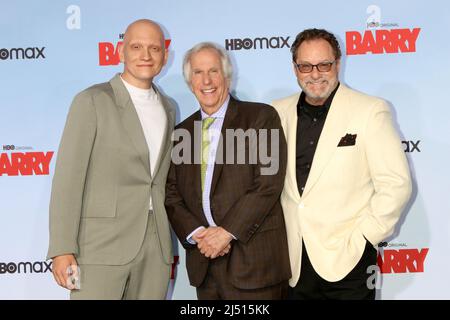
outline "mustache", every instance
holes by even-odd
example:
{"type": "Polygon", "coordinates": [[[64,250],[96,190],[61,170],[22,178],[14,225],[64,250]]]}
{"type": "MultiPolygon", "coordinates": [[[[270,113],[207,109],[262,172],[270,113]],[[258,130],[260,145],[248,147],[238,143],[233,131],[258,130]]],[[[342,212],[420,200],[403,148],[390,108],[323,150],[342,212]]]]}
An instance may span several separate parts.
{"type": "Polygon", "coordinates": [[[304,82],[307,84],[319,84],[324,82],[328,82],[329,81],[323,78],[320,79],[314,80],[308,80],[304,82]]]}

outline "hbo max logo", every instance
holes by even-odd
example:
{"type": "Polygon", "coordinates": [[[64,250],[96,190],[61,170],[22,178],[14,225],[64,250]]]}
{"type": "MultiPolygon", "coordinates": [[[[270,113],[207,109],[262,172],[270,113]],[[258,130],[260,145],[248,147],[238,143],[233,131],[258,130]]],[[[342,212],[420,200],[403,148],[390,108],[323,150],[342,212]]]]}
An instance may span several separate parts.
{"type": "Polygon", "coordinates": [[[11,262],[7,263],[0,262],[0,274],[9,274],[20,273],[24,274],[29,273],[42,273],[51,272],[52,261],[41,261],[35,262],[23,262],[15,263],[11,262]]]}
{"type": "Polygon", "coordinates": [[[0,60],[10,60],[17,59],[15,60],[24,59],[37,59],[41,58],[44,59],[46,58],[44,54],[45,47],[37,48],[39,47],[30,47],[26,48],[13,48],[9,49],[3,48],[0,49],[0,60]]]}
{"type": "Polygon", "coordinates": [[[268,49],[283,48],[285,47],[290,48],[290,45],[288,43],[290,37],[289,36],[285,38],[280,36],[281,37],[269,37],[271,38],[264,37],[260,37],[252,39],[248,38],[240,39],[225,39],[225,46],[226,50],[239,50],[243,49],[247,50],[254,49],[268,49]]]}

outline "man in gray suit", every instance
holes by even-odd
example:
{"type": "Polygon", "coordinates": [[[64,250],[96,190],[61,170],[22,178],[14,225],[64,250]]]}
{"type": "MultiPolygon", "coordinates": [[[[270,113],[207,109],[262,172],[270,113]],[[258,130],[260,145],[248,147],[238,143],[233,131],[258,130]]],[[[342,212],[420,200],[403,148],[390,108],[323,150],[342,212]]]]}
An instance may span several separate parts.
{"type": "Polygon", "coordinates": [[[161,28],[155,22],[148,20],[138,20],[129,25],[125,33],[123,44],[119,47],[120,59],[124,64],[124,72],[112,78],[109,82],[95,85],[79,93],[75,98],[70,109],[59,149],[53,182],[50,209],[50,241],[48,257],[53,259],[53,275],[60,286],[71,289],[71,299],[164,299],[167,292],[173,258],[169,225],[164,205],[166,176],[169,168],[171,148],[171,134],[175,120],[174,109],[168,100],[153,84],[153,79],[167,62],[168,53],[161,28]],[[81,288],[75,290],[73,281],[77,277],[81,288]]]}

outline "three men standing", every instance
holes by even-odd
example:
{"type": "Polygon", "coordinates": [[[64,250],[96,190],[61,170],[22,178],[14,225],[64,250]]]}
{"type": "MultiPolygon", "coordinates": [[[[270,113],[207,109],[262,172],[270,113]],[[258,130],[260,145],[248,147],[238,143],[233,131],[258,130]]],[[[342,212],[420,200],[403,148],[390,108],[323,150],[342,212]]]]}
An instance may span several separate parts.
{"type": "Polygon", "coordinates": [[[175,143],[174,150],[182,150],[180,157],[189,161],[171,162],[171,134],[175,120],[174,109],[152,82],[166,63],[168,54],[160,26],[149,20],[139,20],[128,27],[119,53],[125,71],[107,82],[90,87],[76,96],[70,110],[58,154],[50,207],[50,243],[48,258],[53,258],[53,273],[59,285],[73,290],[69,277],[71,266],[81,266],[81,289],[70,292],[73,299],[163,299],[166,295],[172,260],[171,242],[167,214],[174,230],[186,250],[186,262],[190,283],[196,287],[198,299],[282,299],[288,294],[294,299],[373,299],[376,291],[368,285],[368,267],[376,264],[377,251],[373,247],[391,234],[412,191],[407,162],[385,101],[354,91],[338,81],[341,54],[338,42],[333,34],[321,29],[308,29],[299,34],[291,48],[295,73],[303,92],[274,102],[275,109],[267,105],[240,101],[229,95],[233,69],[226,51],[214,43],[200,43],[186,53],[183,65],[184,78],[199,102],[200,109],[176,127],[191,138],[175,143]],[[267,158],[276,170],[267,170],[267,158]],[[244,161],[239,157],[243,149],[244,161]]]}

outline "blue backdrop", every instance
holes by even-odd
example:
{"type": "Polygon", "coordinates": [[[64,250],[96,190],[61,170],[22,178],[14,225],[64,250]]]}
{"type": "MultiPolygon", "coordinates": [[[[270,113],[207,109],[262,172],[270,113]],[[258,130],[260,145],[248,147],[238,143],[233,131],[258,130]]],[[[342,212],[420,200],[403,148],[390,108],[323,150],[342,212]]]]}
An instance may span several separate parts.
{"type": "MultiPolygon", "coordinates": [[[[199,107],[184,82],[181,67],[184,52],[200,41],[214,41],[228,48],[235,67],[233,91],[241,99],[266,102],[295,93],[299,90],[292,68],[289,46],[298,32],[306,28],[317,27],[328,29],[338,36],[344,53],[340,80],[353,88],[387,99],[391,105],[411,167],[414,181],[413,196],[394,237],[381,244],[379,256],[381,299],[450,299],[446,274],[450,268],[450,203],[448,199],[450,115],[445,78],[450,72],[450,44],[446,40],[450,27],[450,3],[439,1],[367,1],[363,0],[307,2],[291,0],[265,1],[147,0],[109,1],[50,1],[1,1],[0,27],[0,299],[65,299],[69,294],[53,282],[49,262],[44,261],[48,243],[48,210],[51,182],[58,146],[70,102],[76,93],[95,83],[107,81],[123,67],[116,63],[115,49],[127,25],[138,18],[150,18],[160,23],[170,44],[169,64],[155,82],[178,103],[178,120],[184,119],[199,107]]],[[[195,298],[195,291],[189,284],[185,270],[183,249],[179,247],[180,260],[172,293],[172,299],[195,298]]]]}

